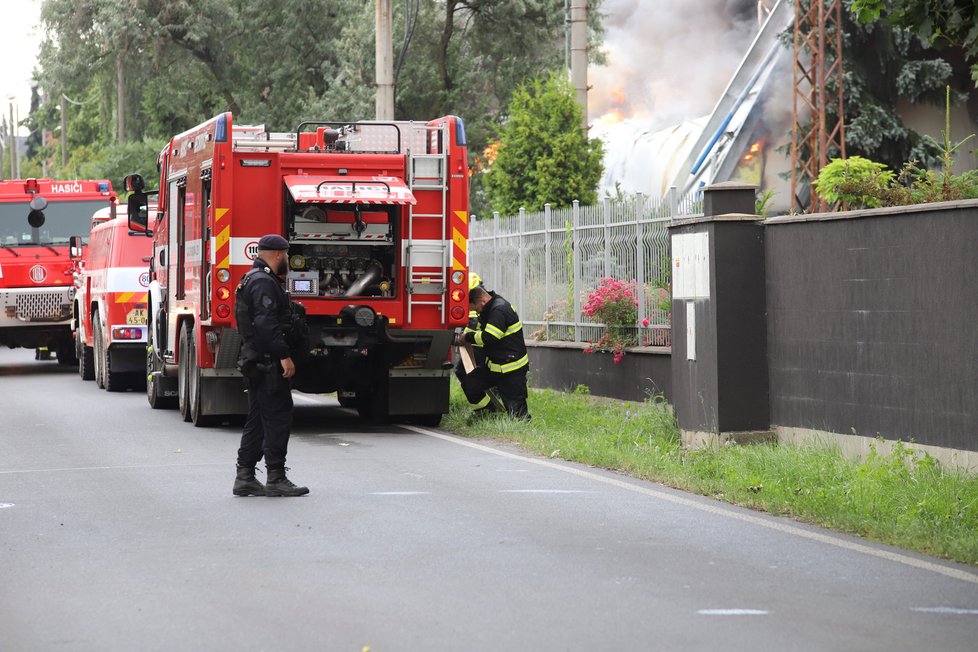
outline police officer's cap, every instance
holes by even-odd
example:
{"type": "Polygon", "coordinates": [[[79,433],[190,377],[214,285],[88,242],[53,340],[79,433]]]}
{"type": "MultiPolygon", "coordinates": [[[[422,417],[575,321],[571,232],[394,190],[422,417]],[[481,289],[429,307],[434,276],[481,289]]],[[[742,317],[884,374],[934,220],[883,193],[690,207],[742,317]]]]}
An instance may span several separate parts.
{"type": "Polygon", "coordinates": [[[268,234],[261,237],[258,243],[258,250],[289,250],[289,243],[285,238],[277,234],[268,234]]]}

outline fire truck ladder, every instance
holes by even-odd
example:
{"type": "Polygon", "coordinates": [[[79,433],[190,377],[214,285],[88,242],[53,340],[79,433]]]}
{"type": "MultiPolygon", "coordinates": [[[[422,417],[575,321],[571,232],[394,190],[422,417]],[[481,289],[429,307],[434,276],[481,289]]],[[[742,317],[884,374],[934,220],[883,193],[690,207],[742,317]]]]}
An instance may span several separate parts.
{"type": "Polygon", "coordinates": [[[444,124],[435,129],[425,125],[411,125],[410,128],[420,130],[419,136],[432,143],[422,151],[435,153],[409,153],[409,186],[412,191],[437,191],[440,195],[440,213],[418,213],[410,206],[407,223],[405,265],[407,271],[406,288],[408,295],[407,322],[411,323],[414,306],[424,305],[440,305],[441,323],[446,321],[446,296],[448,285],[447,274],[449,249],[445,236],[447,222],[446,213],[448,206],[448,169],[447,130],[444,124]],[[416,219],[438,219],[438,232],[441,236],[437,242],[429,240],[413,240],[416,219]],[[440,294],[441,298],[437,301],[419,299],[416,295],[427,295],[440,294]],[[437,266],[437,272],[430,271],[437,266]]]}

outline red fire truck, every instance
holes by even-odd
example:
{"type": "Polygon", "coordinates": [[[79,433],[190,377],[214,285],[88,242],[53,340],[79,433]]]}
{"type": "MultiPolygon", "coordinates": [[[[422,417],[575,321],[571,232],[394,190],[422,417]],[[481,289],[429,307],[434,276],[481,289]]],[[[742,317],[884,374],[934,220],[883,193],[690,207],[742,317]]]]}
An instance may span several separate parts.
{"type": "Polygon", "coordinates": [[[241,343],[234,320],[235,286],[255,260],[258,239],[265,233],[283,234],[290,242],[290,269],[286,284],[292,298],[306,308],[312,347],[300,357],[294,388],[309,393],[338,392],[341,404],[357,408],[362,416],[408,418],[433,425],[447,412],[453,331],[467,321],[467,246],[468,174],[464,125],[453,115],[426,122],[304,122],[290,134],[269,133],[262,127],[234,126],[228,112],[173,138],[160,155],[159,210],[145,223],[143,180],[135,175],[127,179],[131,228],[145,228],[154,238],[149,294],[148,399],[153,408],[176,402],[184,419],[201,426],[217,415],[242,414],[248,409],[236,363],[241,343]]]}
{"type": "Polygon", "coordinates": [[[86,243],[92,214],[99,208],[111,206],[116,197],[108,180],[80,181],[57,181],[49,179],[0,181],[0,310],[0,345],[53,350],[61,364],[75,364],[75,350],[71,330],[74,266],[69,254],[69,240],[72,235],[84,234],[80,244],[86,243]]]}
{"type": "MultiPolygon", "coordinates": [[[[146,331],[149,277],[148,264],[152,251],[152,242],[144,237],[131,237],[126,218],[111,207],[98,212],[92,217],[93,225],[84,258],[80,260],[73,311],[73,318],[79,374],[83,380],[96,380],[98,387],[111,391],[123,391],[130,388],[142,391],[145,387],[146,331]]],[[[79,248],[73,245],[72,256],[78,256],[79,248]]]]}

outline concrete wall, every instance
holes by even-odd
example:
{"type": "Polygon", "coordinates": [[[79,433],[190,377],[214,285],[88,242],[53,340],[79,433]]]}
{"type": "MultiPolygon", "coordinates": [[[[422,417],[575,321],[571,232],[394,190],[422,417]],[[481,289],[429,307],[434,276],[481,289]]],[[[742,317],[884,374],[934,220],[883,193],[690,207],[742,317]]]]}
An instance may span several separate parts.
{"type": "Polygon", "coordinates": [[[572,391],[579,385],[586,385],[592,395],[603,396],[635,401],[643,401],[651,394],[663,394],[668,401],[671,397],[669,349],[660,347],[637,347],[627,350],[626,354],[619,363],[614,363],[612,354],[605,353],[585,353],[583,344],[556,342],[537,342],[527,341],[530,363],[529,384],[533,387],[572,391]]]}
{"type": "Polygon", "coordinates": [[[773,218],[765,223],[765,246],[771,422],[775,426],[897,439],[913,439],[920,444],[978,451],[978,202],[972,201],[814,216],[773,218]]]}

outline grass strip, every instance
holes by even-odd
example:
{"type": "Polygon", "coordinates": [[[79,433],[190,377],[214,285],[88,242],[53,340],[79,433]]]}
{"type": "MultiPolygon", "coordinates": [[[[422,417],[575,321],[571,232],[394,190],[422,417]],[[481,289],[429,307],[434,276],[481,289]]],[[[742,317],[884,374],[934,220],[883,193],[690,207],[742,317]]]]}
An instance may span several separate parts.
{"type": "Polygon", "coordinates": [[[550,390],[532,391],[529,404],[533,419],[528,423],[497,415],[475,421],[458,383],[452,382],[451,408],[441,427],[463,436],[497,438],[517,443],[535,453],[612,470],[741,505],[936,556],[978,566],[978,476],[940,467],[934,458],[899,443],[889,455],[878,455],[874,449],[864,461],[847,458],[836,446],[815,443],[798,447],[779,444],[731,445],[699,449],[684,449],[675,419],[661,398],[635,403],[589,396],[582,385],[574,394],[550,390]]]}

